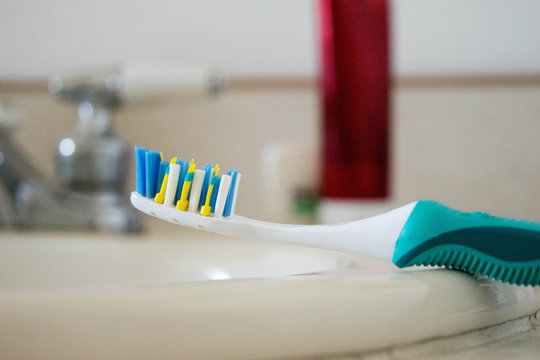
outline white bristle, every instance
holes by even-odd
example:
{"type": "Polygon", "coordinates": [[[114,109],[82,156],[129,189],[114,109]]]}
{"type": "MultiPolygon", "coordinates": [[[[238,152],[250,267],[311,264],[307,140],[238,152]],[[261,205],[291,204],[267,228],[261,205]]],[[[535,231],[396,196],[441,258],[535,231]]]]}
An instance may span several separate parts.
{"type": "Polygon", "coordinates": [[[222,175],[220,183],[218,193],[216,200],[214,211],[214,217],[218,218],[222,218],[224,208],[232,179],[230,175],[222,175]]]}
{"type": "Polygon", "coordinates": [[[232,200],[231,212],[230,215],[234,215],[238,191],[239,185],[240,185],[241,175],[242,174],[238,173],[237,174],[235,185],[234,192],[232,200]]]}
{"type": "Polygon", "coordinates": [[[164,205],[170,206],[174,206],[174,201],[179,177],[180,167],[178,164],[169,164],[169,174],[164,201],[164,205]]]}
{"type": "Polygon", "coordinates": [[[204,170],[196,169],[194,175],[191,187],[188,209],[188,211],[194,213],[198,212],[198,207],[200,199],[203,182],[205,174],[204,170]]]}

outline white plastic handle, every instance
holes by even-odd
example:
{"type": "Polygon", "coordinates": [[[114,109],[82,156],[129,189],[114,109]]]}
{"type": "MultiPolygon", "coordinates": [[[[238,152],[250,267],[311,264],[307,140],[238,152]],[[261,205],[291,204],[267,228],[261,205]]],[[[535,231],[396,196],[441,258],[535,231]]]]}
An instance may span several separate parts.
{"type": "Polygon", "coordinates": [[[179,64],[147,63],[126,63],[119,67],[119,75],[121,79],[120,94],[120,98],[124,101],[129,103],[155,99],[174,98],[194,98],[207,96],[220,90],[224,85],[224,79],[216,73],[204,67],[179,64]]]}

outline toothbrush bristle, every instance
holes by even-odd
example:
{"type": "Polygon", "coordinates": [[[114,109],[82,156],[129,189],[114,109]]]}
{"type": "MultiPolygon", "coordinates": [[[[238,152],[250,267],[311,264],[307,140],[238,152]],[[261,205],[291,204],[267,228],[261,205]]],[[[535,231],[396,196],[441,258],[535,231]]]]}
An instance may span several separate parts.
{"type": "Polygon", "coordinates": [[[231,175],[223,175],[221,178],[219,188],[214,206],[214,217],[223,217],[223,212],[229,191],[231,180],[231,175]]]}
{"type": "Polygon", "coordinates": [[[223,214],[223,216],[230,216],[233,205],[233,200],[235,196],[235,188],[237,183],[238,173],[236,170],[229,170],[227,174],[231,176],[231,182],[227,197],[223,214]]]}
{"type": "Polygon", "coordinates": [[[167,182],[167,186],[166,188],[164,204],[168,206],[175,206],[175,197],[177,190],[177,184],[179,180],[180,168],[179,164],[174,163],[169,164],[169,176],[167,182]]]}
{"type": "Polygon", "coordinates": [[[145,155],[145,162],[146,162],[145,166],[146,184],[145,182],[146,197],[152,198],[155,197],[158,179],[160,160],[160,154],[154,151],[148,151],[145,155]]]}
{"type": "Polygon", "coordinates": [[[211,212],[212,214],[215,210],[215,206],[220,185],[221,181],[221,177],[217,176],[213,176],[215,177],[212,179],[213,189],[211,195],[210,202],[211,212]]]}
{"type": "Polygon", "coordinates": [[[204,206],[206,199],[206,195],[208,191],[209,184],[212,173],[212,165],[210,164],[205,164],[203,170],[205,174],[204,175],[203,183],[202,185],[200,199],[198,207],[198,211],[199,210],[204,206]]]}
{"type": "Polygon", "coordinates": [[[176,204],[180,199],[181,194],[183,186],[185,180],[185,176],[187,172],[188,168],[188,161],[181,158],[178,158],[177,162],[176,162],[180,167],[181,168],[178,181],[175,200],[176,204]]]}
{"type": "Polygon", "coordinates": [[[146,158],[145,160],[147,149],[135,146],[135,154],[136,176],[136,192],[144,196],[146,195],[146,167],[145,162],[146,164],[146,158]]]}
{"type": "Polygon", "coordinates": [[[166,161],[161,160],[159,164],[158,173],[158,179],[155,185],[155,187],[154,191],[156,194],[160,191],[163,181],[166,172],[169,165],[170,164],[166,161]]]}
{"type": "Polygon", "coordinates": [[[203,212],[216,217],[227,217],[233,215],[240,175],[236,170],[228,170],[227,175],[219,176],[219,164],[214,167],[210,164],[206,164],[202,170],[197,169],[193,159],[190,161],[175,157],[169,162],[163,160],[163,154],[158,152],[135,146],[136,172],[136,192],[165,206],[173,207],[180,211],[188,211],[195,213],[207,207],[203,212]]]}

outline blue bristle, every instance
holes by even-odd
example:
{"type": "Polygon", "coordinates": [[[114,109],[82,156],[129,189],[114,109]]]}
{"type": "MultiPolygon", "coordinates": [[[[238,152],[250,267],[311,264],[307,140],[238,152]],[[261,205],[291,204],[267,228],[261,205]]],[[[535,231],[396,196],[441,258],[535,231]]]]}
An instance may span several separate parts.
{"type": "Polygon", "coordinates": [[[210,204],[211,208],[211,212],[214,212],[215,205],[217,198],[218,193],[221,179],[221,177],[217,177],[215,175],[212,179],[213,186],[213,190],[211,195],[210,204]]]}
{"type": "Polygon", "coordinates": [[[135,146],[135,150],[136,172],[136,192],[144,196],[146,193],[146,172],[145,159],[146,161],[145,155],[148,150],[144,148],[135,146]]]}
{"type": "Polygon", "coordinates": [[[202,187],[201,190],[201,194],[199,204],[199,210],[205,203],[207,194],[210,180],[210,176],[212,168],[212,164],[205,164],[202,170],[206,173],[205,174],[202,187]]]}
{"type": "Polygon", "coordinates": [[[180,166],[179,178],[178,179],[177,189],[175,197],[175,204],[180,199],[181,195],[181,193],[185,179],[185,177],[189,167],[189,161],[178,158],[176,163],[180,166]]]}
{"type": "Polygon", "coordinates": [[[228,174],[232,177],[229,191],[225,205],[223,216],[227,217],[231,215],[233,200],[234,200],[234,196],[238,171],[234,170],[228,170],[228,174]]]}
{"type": "Polygon", "coordinates": [[[169,164],[169,162],[165,161],[160,161],[159,165],[158,180],[156,184],[155,191],[155,193],[157,193],[161,190],[162,182],[168,168],[169,164]]]}
{"type": "Polygon", "coordinates": [[[156,193],[156,184],[158,180],[158,176],[160,159],[160,153],[153,151],[149,151],[145,153],[146,171],[146,197],[150,198],[154,198],[156,193]]]}

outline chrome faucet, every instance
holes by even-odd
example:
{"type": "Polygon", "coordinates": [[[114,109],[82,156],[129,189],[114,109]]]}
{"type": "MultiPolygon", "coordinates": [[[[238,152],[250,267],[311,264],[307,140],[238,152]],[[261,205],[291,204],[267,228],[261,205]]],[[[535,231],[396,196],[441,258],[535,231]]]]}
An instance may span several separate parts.
{"type": "MultiPolygon", "coordinates": [[[[11,126],[4,121],[0,125],[0,227],[33,228],[80,229],[131,232],[137,231],[141,228],[138,216],[128,203],[123,193],[130,153],[128,145],[114,134],[110,125],[110,112],[108,107],[95,111],[94,118],[82,118],[71,136],[60,141],[57,152],[57,168],[61,183],[58,188],[50,184],[35,170],[11,136],[11,126]]],[[[0,105],[0,116],[9,117],[12,112],[7,105],[0,105]]],[[[88,102],[85,106],[88,113],[95,103],[88,102]]]]}
{"type": "Polygon", "coordinates": [[[77,73],[52,77],[49,81],[49,91],[60,100],[78,104],[78,119],[74,130],[60,142],[56,150],[56,171],[60,186],[55,187],[47,182],[31,165],[11,137],[12,127],[8,118],[13,118],[13,111],[6,105],[0,106],[0,134],[0,227],[45,228],[69,228],[103,230],[126,232],[138,231],[141,227],[137,212],[132,208],[124,191],[131,158],[131,150],[127,143],[115,134],[112,124],[112,113],[125,103],[149,99],[192,97],[216,93],[224,87],[224,79],[199,67],[134,64],[121,64],[85,73],[77,73]]]}

